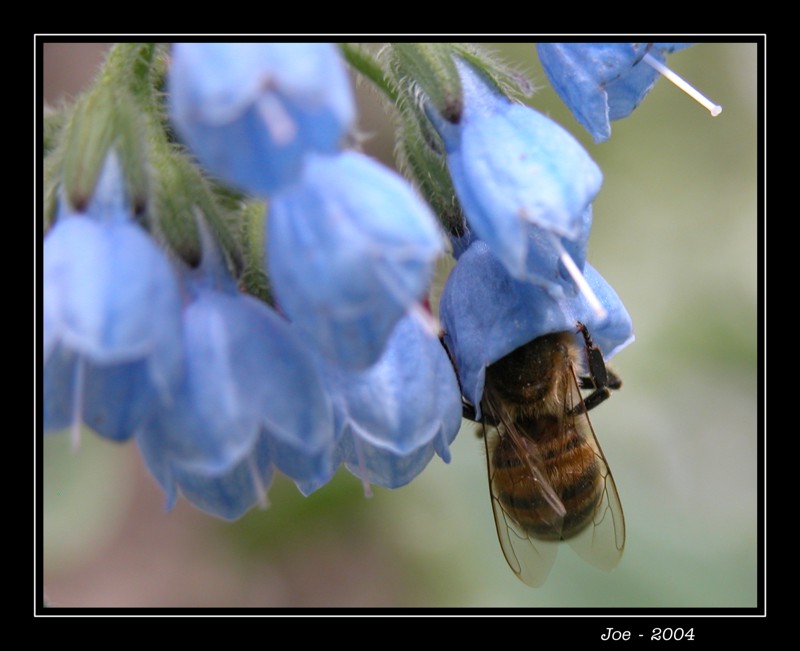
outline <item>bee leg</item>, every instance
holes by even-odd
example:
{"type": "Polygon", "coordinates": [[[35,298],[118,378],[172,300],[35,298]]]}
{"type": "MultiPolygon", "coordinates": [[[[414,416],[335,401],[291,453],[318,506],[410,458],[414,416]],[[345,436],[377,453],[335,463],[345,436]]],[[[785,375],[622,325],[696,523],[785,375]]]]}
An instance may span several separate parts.
{"type": "Polygon", "coordinates": [[[476,423],[481,423],[488,426],[495,426],[499,425],[499,421],[490,415],[491,410],[483,409],[483,413],[480,419],[477,418],[476,409],[471,403],[462,397],[462,417],[476,423]]]}
{"type": "Polygon", "coordinates": [[[592,393],[585,397],[582,403],[576,406],[572,411],[576,414],[591,410],[604,401],[611,395],[611,390],[620,388],[622,384],[621,379],[607,368],[601,351],[593,342],[586,326],[578,321],[577,326],[579,332],[583,335],[585,346],[589,376],[579,378],[580,389],[593,389],[592,393]]]}
{"type": "Polygon", "coordinates": [[[622,380],[614,372],[607,368],[607,376],[608,382],[607,386],[613,390],[617,390],[621,388],[622,384],[622,380]]]}
{"type": "Polygon", "coordinates": [[[609,387],[604,387],[596,390],[584,398],[582,402],[575,406],[571,411],[572,414],[582,414],[596,407],[607,399],[611,395],[611,391],[609,387]]]}
{"type": "MultiPolygon", "coordinates": [[[[622,385],[621,379],[610,369],[606,368],[607,386],[609,389],[616,390],[620,389],[622,385]]],[[[591,376],[581,376],[578,378],[579,386],[582,390],[593,390],[598,388],[591,376]]]]}
{"type": "Polygon", "coordinates": [[[471,421],[476,422],[480,422],[477,417],[475,406],[468,402],[462,398],[462,417],[471,421]]]}
{"type": "Polygon", "coordinates": [[[620,388],[622,383],[620,378],[607,369],[602,353],[599,348],[593,342],[586,326],[578,321],[577,326],[578,330],[583,336],[585,342],[585,346],[588,368],[590,376],[591,385],[586,386],[586,379],[582,378],[581,383],[582,388],[593,388],[600,390],[607,388],[614,389],[620,388]]]}
{"type": "MultiPolygon", "coordinates": [[[[462,397],[462,417],[473,422],[481,424],[483,426],[476,429],[476,435],[480,438],[484,438],[487,422],[492,419],[487,419],[486,415],[484,412],[482,419],[477,419],[477,416],[475,406],[462,397]]],[[[487,424],[494,425],[493,423],[489,423],[487,424]]]]}

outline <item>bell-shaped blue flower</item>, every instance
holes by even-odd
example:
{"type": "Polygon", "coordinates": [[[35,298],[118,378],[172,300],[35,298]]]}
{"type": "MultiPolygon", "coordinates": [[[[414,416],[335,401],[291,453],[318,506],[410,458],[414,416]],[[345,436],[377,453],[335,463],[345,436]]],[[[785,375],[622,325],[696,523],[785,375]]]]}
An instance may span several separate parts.
{"type": "Polygon", "coordinates": [[[187,278],[186,287],[191,299],[183,311],[183,335],[186,364],[184,379],[171,402],[153,414],[139,431],[138,438],[146,463],[167,494],[168,505],[174,502],[178,489],[199,506],[232,518],[251,507],[263,493],[270,471],[267,467],[271,463],[296,480],[314,480],[330,473],[333,432],[333,412],[318,371],[302,340],[282,317],[255,298],[238,293],[221,260],[208,249],[196,277],[187,278]]]}
{"type": "Polygon", "coordinates": [[[483,390],[486,368],[520,346],[540,336],[554,332],[575,331],[577,321],[584,323],[607,360],[633,340],[631,319],[620,299],[604,279],[587,263],[583,270],[586,280],[608,314],[601,320],[582,293],[572,297],[555,298],[540,286],[518,281],[510,276],[485,243],[477,240],[460,258],[447,280],[440,302],[440,317],[445,334],[444,339],[457,367],[464,396],[479,410],[483,390]]]}
{"type": "Polygon", "coordinates": [[[436,258],[443,250],[443,239],[432,213],[404,179],[366,156],[351,151],[332,156],[309,155],[301,181],[276,195],[270,203],[266,237],[269,274],[279,306],[297,329],[317,345],[329,359],[349,368],[363,368],[377,362],[397,321],[424,296],[430,283],[436,258]]]}
{"type": "Polygon", "coordinates": [[[164,253],[132,219],[125,198],[124,185],[116,156],[112,152],[105,162],[94,193],[85,211],[79,214],[62,203],[58,220],[44,240],[43,254],[44,430],[50,431],[72,426],[76,437],[81,420],[100,434],[117,441],[129,438],[157,400],[168,400],[181,371],[180,298],[174,272],[164,253]]]}
{"type": "MultiPolygon", "coordinates": [[[[337,426],[336,465],[342,463],[365,483],[394,488],[407,484],[423,470],[436,453],[449,463],[449,447],[460,427],[462,410],[460,393],[453,367],[440,341],[412,316],[407,316],[398,323],[383,354],[376,364],[364,370],[349,370],[321,361],[328,390],[333,400],[337,426]]],[[[324,482],[299,483],[300,490],[308,494],[324,482]]]]}
{"type": "MultiPolygon", "coordinates": [[[[463,113],[458,123],[449,123],[429,107],[429,116],[445,143],[449,172],[470,228],[478,239],[485,241],[513,277],[545,285],[557,294],[565,289],[574,290],[574,285],[566,280],[559,262],[566,248],[582,249],[588,236],[586,212],[602,184],[602,175],[598,167],[579,143],[566,131],[550,119],[528,107],[512,102],[500,93],[474,68],[459,59],[457,63],[462,83],[464,103],[463,113]]],[[[584,260],[576,260],[575,264],[580,269],[584,260]]]]}
{"type": "Polygon", "coordinates": [[[298,177],[305,155],[311,151],[329,153],[337,151],[344,136],[354,124],[355,107],[351,86],[337,47],[329,43],[180,43],[173,46],[168,82],[170,116],[179,135],[209,171],[230,183],[256,195],[267,196],[298,177]]]}
{"type": "Polygon", "coordinates": [[[610,121],[627,117],[649,92],[660,74],[643,60],[647,54],[662,64],[668,53],[688,47],[691,43],[539,43],[537,49],[541,63],[553,87],[578,120],[589,132],[597,143],[610,138],[610,121]]]}

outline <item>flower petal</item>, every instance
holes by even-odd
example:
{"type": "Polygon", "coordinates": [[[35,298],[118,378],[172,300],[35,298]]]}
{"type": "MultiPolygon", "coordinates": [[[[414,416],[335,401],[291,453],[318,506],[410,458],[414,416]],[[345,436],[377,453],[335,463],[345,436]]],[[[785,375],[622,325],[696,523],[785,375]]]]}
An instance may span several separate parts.
{"type": "Polygon", "coordinates": [[[659,75],[652,67],[642,62],[643,56],[648,53],[663,63],[667,53],[688,47],[690,43],[540,43],[537,47],[541,63],[553,87],[578,120],[589,132],[597,143],[610,138],[610,121],[627,117],[638,105],[652,87],[659,75]]]}
{"type": "Polygon", "coordinates": [[[60,344],[46,361],[43,373],[44,399],[44,413],[43,424],[45,432],[55,432],[83,422],[101,436],[114,441],[124,441],[132,437],[138,428],[156,407],[159,400],[163,399],[151,378],[147,360],[143,359],[115,364],[96,364],[60,344]]]}
{"type": "Polygon", "coordinates": [[[267,438],[262,436],[252,451],[239,462],[224,472],[214,473],[195,468],[185,467],[178,462],[168,467],[158,464],[164,460],[159,449],[152,447],[155,442],[151,439],[140,439],[140,448],[148,466],[159,481],[167,494],[167,508],[171,508],[175,502],[179,491],[195,506],[211,514],[230,520],[238,519],[256,504],[266,504],[266,492],[272,479],[273,472],[267,438]]]}
{"type": "Polygon", "coordinates": [[[296,455],[321,455],[329,449],[333,434],[332,411],[315,367],[304,346],[287,323],[265,305],[250,297],[200,288],[184,312],[184,331],[187,365],[185,381],[174,402],[155,414],[139,436],[150,440],[149,447],[160,451],[172,464],[209,474],[226,473],[251,453],[263,432],[296,455]]]}
{"type": "MultiPolygon", "coordinates": [[[[451,362],[437,338],[432,336],[410,315],[399,322],[380,360],[373,366],[364,370],[345,370],[321,361],[327,386],[333,399],[338,427],[337,460],[346,464],[349,470],[366,482],[394,488],[408,483],[423,470],[435,453],[449,462],[449,444],[454,440],[461,423],[461,401],[459,388],[451,362]]],[[[307,484],[299,486],[304,493],[314,490],[316,485],[307,484]]]]}
{"type": "Polygon", "coordinates": [[[179,361],[177,341],[179,334],[179,295],[173,271],[162,250],[134,223],[99,223],[83,217],[73,217],[58,222],[45,239],[43,269],[46,298],[53,301],[46,309],[52,329],[46,336],[50,342],[61,341],[69,348],[83,353],[98,363],[116,363],[159,353],[153,361],[153,372],[165,383],[179,361]]]}
{"type": "Polygon", "coordinates": [[[331,359],[352,368],[369,366],[378,359],[395,325],[407,310],[425,294],[430,282],[436,257],[443,249],[443,240],[430,210],[403,179],[365,156],[354,153],[343,153],[336,156],[309,156],[301,183],[278,194],[271,203],[267,229],[267,256],[269,269],[278,303],[293,324],[331,359]]]}

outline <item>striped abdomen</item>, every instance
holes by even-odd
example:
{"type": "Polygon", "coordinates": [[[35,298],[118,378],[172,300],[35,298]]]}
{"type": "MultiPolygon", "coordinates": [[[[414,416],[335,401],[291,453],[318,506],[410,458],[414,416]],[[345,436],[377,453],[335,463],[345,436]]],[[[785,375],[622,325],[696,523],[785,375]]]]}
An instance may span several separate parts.
{"type": "Polygon", "coordinates": [[[491,483],[492,493],[508,516],[512,519],[528,534],[538,539],[549,540],[566,539],[576,534],[590,523],[603,493],[605,479],[593,447],[575,426],[575,420],[568,416],[542,416],[515,422],[511,429],[502,429],[491,456],[491,483]]]}

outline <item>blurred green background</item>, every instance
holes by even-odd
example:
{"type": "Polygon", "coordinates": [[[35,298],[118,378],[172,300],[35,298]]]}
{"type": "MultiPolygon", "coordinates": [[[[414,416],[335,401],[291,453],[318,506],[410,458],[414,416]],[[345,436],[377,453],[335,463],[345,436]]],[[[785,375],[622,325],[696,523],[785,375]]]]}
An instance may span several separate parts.
{"type": "MultiPolygon", "coordinates": [[[[565,546],[545,586],[534,591],[517,580],[506,566],[497,541],[489,502],[483,446],[467,423],[454,443],[449,466],[437,458],[410,486],[394,491],[375,488],[373,498],[365,499],[359,481],[343,469],[329,485],[304,499],[286,479],[276,479],[270,492],[271,508],[253,511],[236,523],[218,521],[181,501],[171,513],[164,512],[164,497],[142,466],[135,444],[113,445],[85,432],[80,451],[72,453],[66,436],[49,437],[44,444],[44,582],[46,598],[55,606],[121,607],[218,606],[309,607],[752,607],[757,605],[759,469],[758,369],[758,90],[756,44],[699,44],[668,57],[669,66],[725,108],[716,118],[663,79],[630,118],[612,123],[612,139],[596,146],[548,86],[532,44],[499,44],[493,47],[532,78],[539,90],[529,102],[578,136],[601,167],[606,180],[594,206],[594,226],[589,259],[614,286],[633,317],[637,341],[612,361],[625,386],[593,414],[593,424],[614,473],[629,530],[621,566],[608,575],[585,564],[565,546]]],[[[104,44],[45,44],[43,61],[46,102],[56,103],[85,87],[102,60],[104,44]]],[[[393,127],[366,84],[359,84],[362,129],[369,152],[391,163],[393,127]]]]}

